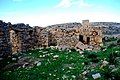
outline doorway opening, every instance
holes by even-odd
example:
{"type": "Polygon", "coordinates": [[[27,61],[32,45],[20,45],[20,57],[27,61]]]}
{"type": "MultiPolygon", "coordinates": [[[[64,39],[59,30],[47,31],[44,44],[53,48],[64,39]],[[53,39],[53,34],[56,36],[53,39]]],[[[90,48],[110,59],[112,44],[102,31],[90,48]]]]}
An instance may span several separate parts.
{"type": "Polygon", "coordinates": [[[87,37],[87,44],[91,43],[90,42],[90,37],[87,37]]]}
{"type": "Polygon", "coordinates": [[[83,43],[84,42],[83,37],[83,35],[79,35],[79,41],[81,41],[83,43]]]}

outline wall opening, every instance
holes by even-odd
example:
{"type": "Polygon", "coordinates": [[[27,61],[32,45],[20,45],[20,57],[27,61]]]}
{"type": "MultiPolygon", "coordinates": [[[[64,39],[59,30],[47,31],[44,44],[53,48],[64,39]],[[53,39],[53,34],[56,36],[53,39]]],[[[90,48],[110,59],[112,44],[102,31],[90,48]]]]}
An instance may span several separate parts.
{"type": "Polygon", "coordinates": [[[57,40],[55,39],[50,39],[52,40],[48,40],[48,46],[57,46],[57,40]]]}
{"type": "Polygon", "coordinates": [[[57,46],[57,40],[55,39],[53,34],[51,33],[49,33],[48,36],[48,46],[57,46]]]}
{"type": "Polygon", "coordinates": [[[84,42],[83,37],[83,35],[79,35],[79,41],[84,42]]]}
{"type": "Polygon", "coordinates": [[[91,43],[90,42],[90,37],[87,37],[87,44],[91,43]]]}

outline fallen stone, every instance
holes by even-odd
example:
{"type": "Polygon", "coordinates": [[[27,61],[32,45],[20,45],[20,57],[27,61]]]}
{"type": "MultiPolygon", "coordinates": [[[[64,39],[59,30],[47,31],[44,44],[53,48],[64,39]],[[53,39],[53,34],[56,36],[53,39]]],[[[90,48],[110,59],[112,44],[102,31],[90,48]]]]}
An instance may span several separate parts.
{"type": "Polygon", "coordinates": [[[87,73],[87,71],[85,71],[81,74],[86,75],[87,73]]]}
{"type": "Polygon", "coordinates": [[[107,61],[103,61],[103,66],[105,66],[110,62],[107,61]]]}
{"type": "Polygon", "coordinates": [[[53,56],[53,58],[58,58],[59,56],[60,55],[57,55],[53,56]]]}
{"type": "Polygon", "coordinates": [[[3,60],[3,58],[0,58],[0,60],[3,60]]]}
{"type": "Polygon", "coordinates": [[[41,62],[39,62],[38,61],[37,66],[40,66],[41,64],[41,62]]]}
{"type": "Polygon", "coordinates": [[[101,77],[100,73],[95,73],[97,74],[93,74],[92,77],[95,79],[97,79],[101,77]]]}
{"type": "Polygon", "coordinates": [[[118,70],[118,68],[116,68],[111,71],[112,72],[114,72],[118,70]]]}
{"type": "Polygon", "coordinates": [[[13,62],[14,61],[18,60],[16,58],[12,58],[13,62]]]}
{"type": "Polygon", "coordinates": [[[109,65],[110,70],[111,69],[114,69],[115,67],[115,65],[109,65]]]}

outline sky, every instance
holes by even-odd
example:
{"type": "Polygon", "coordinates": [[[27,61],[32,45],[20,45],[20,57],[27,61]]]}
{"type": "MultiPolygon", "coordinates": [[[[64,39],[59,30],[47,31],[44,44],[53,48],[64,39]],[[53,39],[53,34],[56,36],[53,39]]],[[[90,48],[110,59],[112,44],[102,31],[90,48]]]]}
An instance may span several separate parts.
{"type": "Polygon", "coordinates": [[[23,23],[28,24],[31,26],[39,26],[44,27],[50,25],[63,23],[76,22],[81,22],[82,20],[89,19],[91,23],[92,22],[120,22],[120,0],[0,0],[0,20],[2,20],[6,22],[11,22],[12,24],[19,23],[23,23]]]}

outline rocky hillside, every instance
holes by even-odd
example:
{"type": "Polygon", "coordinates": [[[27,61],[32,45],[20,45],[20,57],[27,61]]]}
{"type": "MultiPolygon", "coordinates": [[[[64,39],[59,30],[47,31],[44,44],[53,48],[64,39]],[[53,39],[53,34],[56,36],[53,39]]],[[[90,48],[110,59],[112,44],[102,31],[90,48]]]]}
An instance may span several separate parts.
{"type": "Polygon", "coordinates": [[[103,27],[104,31],[104,34],[110,35],[115,34],[120,34],[120,23],[110,22],[92,22],[92,25],[96,26],[100,26],[103,27]]]}
{"type": "Polygon", "coordinates": [[[83,25],[81,23],[73,22],[74,23],[69,23],[57,24],[49,26],[47,27],[50,28],[54,28],[54,27],[63,29],[72,28],[81,27],[83,25]]]}
{"type": "MultiPolygon", "coordinates": [[[[120,34],[120,23],[110,22],[91,22],[91,25],[95,26],[99,26],[103,27],[103,31],[104,29],[103,33],[107,35],[118,34],[120,34]]],[[[53,25],[46,27],[49,28],[55,28],[53,27],[65,29],[72,28],[81,27],[82,26],[81,23],[73,22],[75,23],[66,23],[53,25]]]]}

